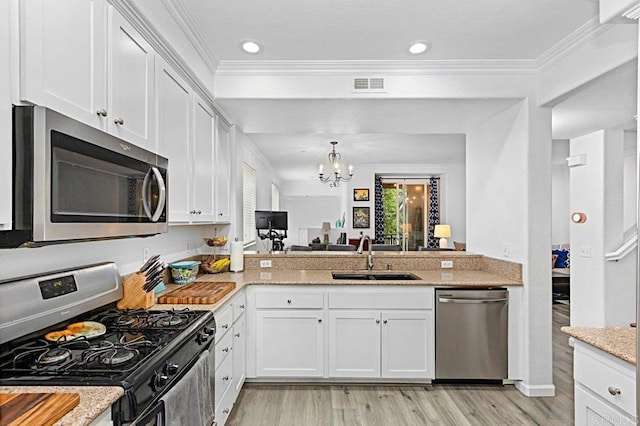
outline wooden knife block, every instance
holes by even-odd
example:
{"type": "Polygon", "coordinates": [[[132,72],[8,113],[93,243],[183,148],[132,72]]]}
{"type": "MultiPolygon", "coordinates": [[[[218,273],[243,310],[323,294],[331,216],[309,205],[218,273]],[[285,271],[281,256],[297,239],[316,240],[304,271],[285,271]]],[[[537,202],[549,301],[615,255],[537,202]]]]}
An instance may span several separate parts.
{"type": "Polygon", "coordinates": [[[127,277],[123,283],[123,298],[118,301],[117,304],[118,309],[147,309],[155,304],[155,291],[147,292],[143,289],[145,282],[145,274],[137,272],[127,277]]]}

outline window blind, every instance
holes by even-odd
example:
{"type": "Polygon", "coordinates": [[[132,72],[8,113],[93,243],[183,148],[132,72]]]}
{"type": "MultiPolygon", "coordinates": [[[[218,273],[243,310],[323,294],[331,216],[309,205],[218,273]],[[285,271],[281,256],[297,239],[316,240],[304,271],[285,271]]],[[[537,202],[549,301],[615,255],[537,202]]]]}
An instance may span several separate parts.
{"type": "Polygon", "coordinates": [[[243,239],[245,244],[249,244],[255,242],[256,238],[255,214],[256,206],[256,170],[246,163],[243,163],[243,239]]]}

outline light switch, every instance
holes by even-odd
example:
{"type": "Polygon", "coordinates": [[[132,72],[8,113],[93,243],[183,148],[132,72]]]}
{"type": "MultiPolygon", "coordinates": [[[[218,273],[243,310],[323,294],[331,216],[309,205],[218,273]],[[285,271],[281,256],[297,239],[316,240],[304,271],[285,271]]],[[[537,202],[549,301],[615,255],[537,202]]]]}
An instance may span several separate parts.
{"type": "Polygon", "coordinates": [[[580,247],[580,253],[581,257],[590,258],[591,256],[591,247],[586,245],[584,245],[580,247]]]}

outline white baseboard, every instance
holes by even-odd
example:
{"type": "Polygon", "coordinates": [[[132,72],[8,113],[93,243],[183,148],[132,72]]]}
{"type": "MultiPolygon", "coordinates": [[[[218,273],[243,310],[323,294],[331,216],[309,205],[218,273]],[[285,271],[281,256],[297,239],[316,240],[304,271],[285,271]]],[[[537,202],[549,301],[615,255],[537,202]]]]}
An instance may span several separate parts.
{"type": "Polygon", "coordinates": [[[523,394],[528,397],[550,397],[555,396],[555,387],[553,384],[545,385],[528,385],[521,381],[515,383],[515,387],[523,394]]]}

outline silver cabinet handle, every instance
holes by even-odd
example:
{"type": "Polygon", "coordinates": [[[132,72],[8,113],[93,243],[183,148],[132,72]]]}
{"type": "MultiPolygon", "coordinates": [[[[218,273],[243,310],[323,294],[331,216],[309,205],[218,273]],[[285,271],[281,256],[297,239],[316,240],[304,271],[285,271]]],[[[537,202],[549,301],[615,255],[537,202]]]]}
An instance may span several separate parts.
{"type": "Polygon", "coordinates": [[[384,319],[386,320],[383,320],[383,323],[386,324],[388,323],[388,320],[384,319]]]}
{"type": "Polygon", "coordinates": [[[221,327],[221,328],[226,329],[228,329],[229,325],[230,324],[223,324],[221,327]]]}
{"type": "Polygon", "coordinates": [[[240,333],[236,333],[235,336],[236,337],[240,337],[241,334],[240,333]]]}
{"type": "Polygon", "coordinates": [[[222,352],[229,352],[229,347],[226,347],[222,349],[222,352]]]}
{"type": "Polygon", "coordinates": [[[489,299],[483,299],[461,298],[449,298],[439,297],[438,300],[439,303],[448,303],[471,304],[481,304],[494,303],[507,302],[508,300],[507,298],[489,299]]]}
{"type": "Polygon", "coordinates": [[[196,214],[196,212],[197,211],[193,210],[188,213],[192,214],[196,214]]]}
{"type": "Polygon", "coordinates": [[[612,387],[614,386],[609,386],[608,388],[608,392],[612,395],[614,396],[619,395],[621,394],[621,390],[618,388],[612,387]]]}
{"type": "Polygon", "coordinates": [[[380,323],[380,319],[377,319],[375,320],[378,325],[380,323]]]}
{"type": "Polygon", "coordinates": [[[318,319],[317,320],[318,323],[322,323],[322,319],[320,318],[318,319]]]}
{"type": "Polygon", "coordinates": [[[290,304],[292,303],[292,300],[291,299],[287,299],[287,303],[290,304]]]}
{"type": "Polygon", "coordinates": [[[240,306],[241,309],[244,309],[245,307],[244,303],[243,305],[242,303],[240,306]]]}
{"type": "Polygon", "coordinates": [[[222,379],[222,380],[227,381],[229,380],[229,376],[224,376],[222,379]]]}
{"type": "Polygon", "coordinates": [[[227,414],[231,411],[228,409],[229,408],[223,410],[224,415],[225,414],[227,414]]]}
{"type": "Polygon", "coordinates": [[[118,125],[124,125],[124,120],[121,118],[116,118],[115,120],[114,118],[114,123],[118,125]]]}
{"type": "Polygon", "coordinates": [[[199,210],[195,213],[199,215],[203,213],[201,212],[203,211],[199,210]]]}
{"type": "Polygon", "coordinates": [[[105,117],[108,115],[107,111],[104,109],[100,109],[96,111],[96,113],[98,116],[105,117]]]}

